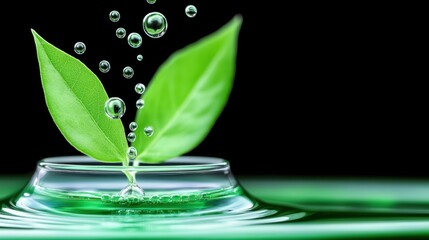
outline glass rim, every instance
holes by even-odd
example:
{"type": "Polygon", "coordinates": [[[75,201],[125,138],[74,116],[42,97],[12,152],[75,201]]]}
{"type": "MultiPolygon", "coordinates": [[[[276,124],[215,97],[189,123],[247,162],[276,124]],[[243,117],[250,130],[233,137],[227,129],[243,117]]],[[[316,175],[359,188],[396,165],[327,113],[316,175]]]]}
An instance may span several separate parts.
{"type": "Polygon", "coordinates": [[[87,156],[81,155],[75,156],[61,156],[44,158],[38,162],[38,167],[48,170],[55,171],[72,171],[105,172],[120,172],[125,171],[148,172],[163,172],[194,171],[223,171],[229,169],[229,162],[226,160],[221,158],[198,156],[182,156],[165,161],[161,163],[145,163],[141,162],[139,166],[134,166],[112,165],[120,163],[101,162],[87,156]]]}

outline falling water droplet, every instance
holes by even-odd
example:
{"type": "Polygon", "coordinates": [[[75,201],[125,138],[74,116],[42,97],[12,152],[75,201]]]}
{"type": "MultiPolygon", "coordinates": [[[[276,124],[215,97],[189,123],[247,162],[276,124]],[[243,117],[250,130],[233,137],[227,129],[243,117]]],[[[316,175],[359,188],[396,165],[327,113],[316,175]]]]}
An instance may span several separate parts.
{"type": "Polygon", "coordinates": [[[127,150],[127,155],[130,160],[134,160],[137,156],[137,152],[136,148],[132,147],[129,147],[127,150]]]}
{"type": "Polygon", "coordinates": [[[137,59],[138,61],[142,61],[143,60],[143,56],[144,55],[141,54],[137,55],[137,59]]]}
{"type": "Polygon", "coordinates": [[[141,83],[137,83],[135,86],[135,92],[138,94],[143,94],[145,91],[145,85],[141,83]]]}
{"type": "Polygon", "coordinates": [[[118,22],[120,19],[120,13],[118,11],[114,10],[110,12],[109,15],[109,19],[113,22],[118,22]]]}
{"type": "Polygon", "coordinates": [[[143,20],[143,27],[144,31],[149,37],[154,38],[159,38],[163,36],[166,33],[168,26],[167,20],[164,15],[158,12],[151,12],[146,15],[143,20]]]}
{"type": "Polygon", "coordinates": [[[185,9],[185,14],[190,18],[192,18],[196,16],[197,12],[197,8],[193,5],[188,5],[185,9]]]}
{"type": "Polygon", "coordinates": [[[152,127],[150,126],[144,128],[144,132],[146,136],[151,137],[154,133],[154,131],[152,127]]]}
{"type": "Polygon", "coordinates": [[[144,106],[144,100],[142,99],[138,99],[136,102],[136,106],[138,109],[142,109],[144,106]]]}
{"type": "Polygon", "coordinates": [[[78,54],[80,55],[84,53],[86,50],[86,45],[82,42],[79,42],[75,43],[74,47],[74,51],[78,54]]]}
{"type": "Polygon", "coordinates": [[[104,109],[107,116],[112,119],[117,119],[121,118],[124,114],[126,110],[126,108],[125,104],[123,100],[117,97],[113,97],[109,99],[108,99],[105,104],[104,109]]]}
{"type": "Polygon", "coordinates": [[[135,131],[138,127],[137,123],[136,122],[132,122],[129,124],[129,128],[131,131],[135,131]]]}
{"type": "Polygon", "coordinates": [[[106,73],[109,72],[110,68],[110,64],[107,60],[104,60],[100,61],[99,65],[99,69],[102,73],[106,73]]]}
{"type": "Polygon", "coordinates": [[[127,39],[128,43],[131,47],[136,48],[140,47],[142,43],[142,36],[141,38],[140,34],[134,32],[129,34],[127,39]]]}
{"type": "Polygon", "coordinates": [[[133,142],[136,140],[136,134],[134,132],[130,132],[127,136],[127,140],[132,143],[133,142]]]}
{"type": "Polygon", "coordinates": [[[123,28],[121,27],[117,29],[116,32],[116,36],[121,39],[123,39],[126,35],[126,30],[123,28]]]}
{"type": "Polygon", "coordinates": [[[134,72],[133,68],[132,68],[129,66],[125,67],[123,70],[123,74],[124,78],[129,79],[130,79],[134,76],[134,72]]]}
{"type": "Polygon", "coordinates": [[[157,1],[155,0],[148,0],[147,1],[149,4],[153,4],[157,1]]]}

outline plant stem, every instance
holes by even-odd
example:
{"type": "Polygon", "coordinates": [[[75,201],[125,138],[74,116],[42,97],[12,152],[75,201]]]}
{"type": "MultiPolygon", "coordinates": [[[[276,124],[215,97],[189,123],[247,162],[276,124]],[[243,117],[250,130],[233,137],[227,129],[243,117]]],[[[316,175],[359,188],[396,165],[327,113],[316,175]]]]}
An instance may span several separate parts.
{"type": "MultiPolygon", "coordinates": [[[[135,184],[137,183],[136,178],[136,173],[135,171],[123,170],[122,172],[125,174],[128,180],[128,184],[131,185],[135,184]]],[[[129,162],[127,161],[123,163],[124,168],[125,167],[129,167],[129,162]]]]}

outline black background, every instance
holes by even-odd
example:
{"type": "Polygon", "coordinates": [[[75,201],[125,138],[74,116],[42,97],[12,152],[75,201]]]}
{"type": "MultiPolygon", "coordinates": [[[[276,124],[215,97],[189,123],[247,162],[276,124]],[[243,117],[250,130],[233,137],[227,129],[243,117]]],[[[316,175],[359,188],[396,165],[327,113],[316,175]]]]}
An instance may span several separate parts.
{"type": "MultiPolygon", "coordinates": [[[[404,68],[407,61],[401,55],[409,48],[400,40],[405,37],[397,29],[401,27],[400,21],[385,15],[386,9],[373,9],[369,6],[313,4],[309,2],[297,3],[265,1],[198,1],[160,0],[152,6],[143,0],[88,3],[78,1],[58,2],[54,5],[42,2],[26,4],[17,1],[1,10],[10,16],[2,18],[1,40],[2,52],[1,76],[2,110],[2,152],[0,173],[28,173],[33,171],[37,161],[45,157],[78,154],[65,140],[55,126],[45,106],[34,45],[30,29],[34,29],[49,42],[80,59],[99,76],[110,96],[120,96],[130,105],[136,99],[131,89],[137,81],[147,84],[159,65],[174,51],[216,30],[237,14],[242,14],[244,20],[239,41],[236,78],[234,88],[226,108],[207,138],[194,150],[187,154],[220,157],[230,160],[235,174],[276,174],[286,176],[386,176],[423,177],[427,174],[423,166],[427,160],[427,136],[423,133],[426,108],[421,94],[409,84],[413,75],[404,68]],[[169,25],[166,35],[159,39],[150,39],[143,33],[141,22],[145,14],[151,11],[160,11],[167,17],[169,25]],[[116,27],[124,27],[128,32],[139,32],[143,37],[143,46],[133,50],[122,40],[114,37],[116,27]],[[134,79],[126,81],[121,75],[121,68],[130,64],[136,71],[134,79]],[[113,66],[109,74],[101,74],[97,69],[98,61],[108,59],[113,66]],[[80,57],[73,52],[73,44],[81,40],[87,44],[87,52],[80,57]],[[184,9],[187,4],[195,4],[199,11],[193,20],[185,16],[184,9]],[[113,8],[121,12],[121,20],[117,23],[110,22],[107,15],[113,8]],[[142,62],[135,61],[138,53],[145,55],[142,62]]],[[[131,110],[124,116],[124,123],[129,123],[134,117],[131,110]]]]}

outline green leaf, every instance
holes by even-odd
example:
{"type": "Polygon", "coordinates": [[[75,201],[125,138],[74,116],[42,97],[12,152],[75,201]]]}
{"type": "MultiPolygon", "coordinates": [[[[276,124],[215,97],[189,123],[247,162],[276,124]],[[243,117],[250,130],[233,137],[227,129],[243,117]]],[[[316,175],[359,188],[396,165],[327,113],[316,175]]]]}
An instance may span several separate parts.
{"type": "Polygon", "coordinates": [[[137,160],[154,163],[163,161],[183,154],[191,150],[199,144],[209,132],[227,102],[233,83],[235,67],[237,40],[242,20],[241,16],[236,16],[230,22],[214,33],[174,53],[159,69],[152,80],[143,98],[145,102],[145,108],[137,112],[136,121],[140,127],[137,131],[137,138],[134,144],[139,153],[137,160]],[[152,126],[154,130],[153,136],[149,137],[144,135],[143,130],[145,126],[152,126]]]}
{"type": "Polygon", "coordinates": [[[105,162],[123,162],[127,161],[126,153],[127,143],[125,136],[124,128],[120,120],[113,120],[108,118],[104,112],[104,104],[108,96],[97,76],[80,61],[57,48],[46,41],[32,29],[33,36],[35,41],[45,99],[50,113],[55,123],[68,142],[78,150],[83,153],[97,160],[105,162]]]}

